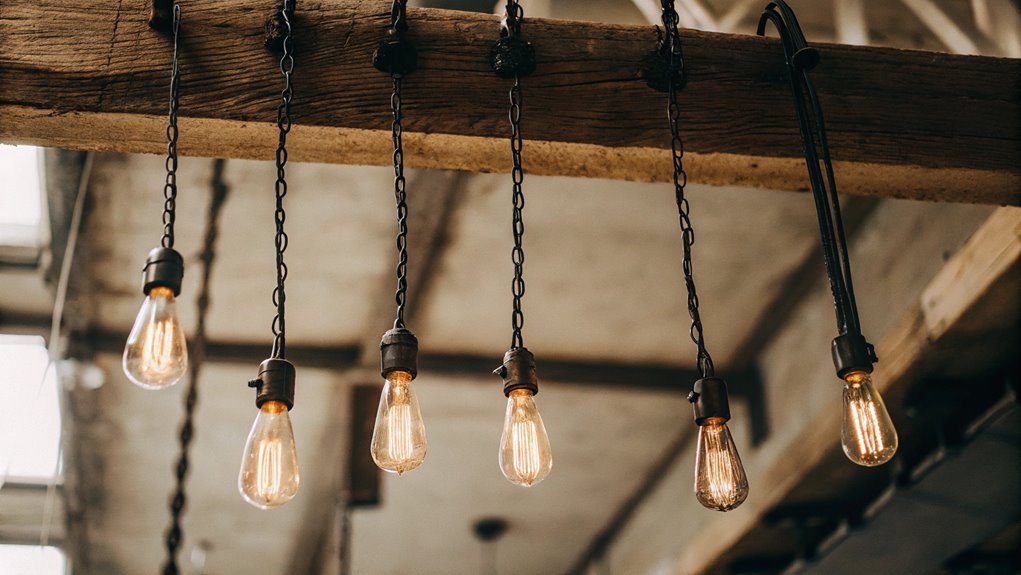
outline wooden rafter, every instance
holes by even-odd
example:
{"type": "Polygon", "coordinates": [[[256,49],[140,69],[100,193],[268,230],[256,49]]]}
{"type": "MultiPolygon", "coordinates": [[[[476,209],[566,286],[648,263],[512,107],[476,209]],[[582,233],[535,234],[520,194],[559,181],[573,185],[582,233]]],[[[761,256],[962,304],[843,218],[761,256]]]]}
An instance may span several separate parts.
{"type": "MultiPolygon", "coordinates": [[[[1021,204],[1021,84],[1018,61],[872,48],[824,45],[816,79],[825,110],[841,190],[846,193],[979,203],[1021,204]]],[[[0,141],[72,148],[155,153],[163,149],[169,61],[169,39],[147,27],[146,2],[109,3],[98,0],[6,0],[0,6],[0,141]]],[[[658,181],[671,178],[663,94],[650,89],[641,78],[640,63],[657,41],[652,27],[533,19],[524,28],[538,53],[538,72],[524,80],[526,105],[523,125],[526,167],[532,173],[658,181]]],[[[691,179],[700,183],[794,189],[807,187],[799,142],[777,40],[684,30],[683,43],[691,80],[681,96],[691,179]]],[[[421,51],[421,68],[405,81],[406,137],[408,165],[484,172],[508,170],[506,82],[496,78],[488,66],[488,51],[499,30],[497,16],[428,9],[410,9],[411,37],[421,51]]],[[[388,22],[387,6],[366,0],[333,0],[298,10],[295,126],[289,142],[293,160],[365,164],[389,163],[388,80],[371,66],[370,57],[388,22]]],[[[262,48],[267,3],[253,0],[183,1],[180,152],[191,155],[271,159],[276,137],[274,118],[281,83],[274,56],[262,48]]]]}

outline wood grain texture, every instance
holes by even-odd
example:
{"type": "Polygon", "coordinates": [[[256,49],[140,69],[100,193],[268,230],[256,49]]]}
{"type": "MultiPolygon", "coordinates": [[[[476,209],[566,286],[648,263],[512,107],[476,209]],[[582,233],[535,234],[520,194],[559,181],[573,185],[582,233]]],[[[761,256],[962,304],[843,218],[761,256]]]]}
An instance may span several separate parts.
{"type": "MultiPolygon", "coordinates": [[[[980,203],[1021,203],[1021,66],[1014,60],[843,46],[822,45],[822,63],[815,73],[843,192],[980,203]]],[[[148,28],[146,2],[11,0],[0,5],[0,141],[152,153],[163,150],[170,40],[148,28]]],[[[525,168],[534,173],[661,181],[671,177],[663,94],[648,88],[640,77],[640,61],[656,40],[651,27],[529,19],[524,32],[537,48],[538,72],[524,80],[525,168]]],[[[797,189],[805,187],[801,147],[777,40],[685,30],[682,35],[691,78],[682,96],[686,150],[695,153],[690,171],[693,181],[797,189]]],[[[496,16],[429,9],[410,9],[411,37],[420,51],[420,69],[406,79],[404,99],[409,166],[503,172],[509,163],[506,114],[508,85],[489,70],[488,51],[499,30],[496,16]]],[[[389,80],[370,65],[370,57],[388,22],[388,6],[363,0],[303,3],[299,9],[292,160],[387,164],[389,80]]],[[[182,1],[181,153],[196,155],[271,159],[275,113],[281,82],[275,56],[262,47],[266,2],[232,0],[210,3],[182,1]]]]}

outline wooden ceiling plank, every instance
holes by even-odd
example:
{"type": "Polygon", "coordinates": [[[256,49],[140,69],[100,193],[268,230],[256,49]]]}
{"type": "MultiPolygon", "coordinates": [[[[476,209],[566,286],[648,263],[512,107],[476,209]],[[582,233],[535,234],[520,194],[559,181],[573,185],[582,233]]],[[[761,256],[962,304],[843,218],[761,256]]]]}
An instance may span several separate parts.
{"type": "MultiPolygon", "coordinates": [[[[972,203],[1021,204],[1021,78],[1018,60],[821,44],[822,61],[815,77],[827,118],[838,177],[843,193],[972,203]]],[[[110,3],[97,0],[11,0],[0,8],[0,141],[82,149],[159,153],[163,148],[170,45],[167,37],[148,29],[146,3],[110,3]]],[[[649,88],[641,77],[641,60],[656,44],[652,27],[528,19],[524,34],[537,47],[539,70],[525,81],[525,162],[531,173],[667,182],[671,176],[663,94],[649,88]]],[[[806,188],[803,159],[777,39],[684,30],[683,35],[690,80],[681,96],[691,181],[715,185],[743,185],[794,190],[806,188]]],[[[406,80],[406,142],[408,165],[482,172],[507,171],[506,84],[489,69],[488,52],[498,33],[498,16],[431,9],[409,9],[411,36],[421,55],[421,68],[406,80]]],[[[293,160],[356,164],[390,163],[388,87],[369,61],[390,17],[388,11],[367,0],[335,0],[298,13],[295,124],[288,143],[293,160]]],[[[187,155],[271,159],[277,135],[274,121],[280,82],[275,56],[262,48],[266,3],[253,0],[227,0],[213,3],[183,2],[180,151],[187,155]]]]}

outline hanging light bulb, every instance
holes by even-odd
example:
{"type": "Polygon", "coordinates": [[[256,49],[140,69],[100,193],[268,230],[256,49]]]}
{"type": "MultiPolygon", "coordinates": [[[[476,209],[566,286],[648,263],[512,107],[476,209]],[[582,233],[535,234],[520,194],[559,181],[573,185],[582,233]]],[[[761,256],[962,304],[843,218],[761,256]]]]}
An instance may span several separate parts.
{"type": "MultiPolygon", "coordinates": [[[[400,475],[421,465],[424,461],[427,450],[426,433],[417,398],[412,382],[417,374],[417,339],[411,331],[403,327],[395,327],[385,333],[381,341],[381,375],[386,379],[381,395],[371,443],[371,456],[380,469],[400,475]]],[[[402,310],[398,310],[398,324],[403,325],[402,310]]]]}
{"type": "Polygon", "coordinates": [[[295,372],[293,364],[281,359],[267,359],[260,366],[259,378],[249,382],[249,386],[258,389],[257,402],[259,412],[249,434],[244,448],[238,480],[238,488],[243,498],[252,505],[261,509],[270,509],[286,504],[296,495],[299,487],[299,475],[295,441],[288,411],[293,407],[295,372]]]}
{"type": "Polygon", "coordinates": [[[726,511],[736,508],[745,500],[748,494],[748,483],[741,460],[726,422],[720,418],[714,418],[699,427],[696,451],[694,491],[697,499],[704,507],[721,511],[726,511]]]}
{"type": "Polygon", "coordinates": [[[552,466],[552,454],[548,437],[541,417],[536,406],[533,394],[529,389],[517,389],[509,393],[503,431],[500,443],[500,465],[503,475],[514,484],[526,487],[539,483],[550,473],[552,466]]]}
{"type": "Polygon", "coordinates": [[[844,453],[856,464],[869,467],[884,464],[893,457],[898,447],[898,435],[883,401],[879,393],[875,388],[869,374],[862,371],[856,371],[844,375],[843,400],[843,415],[841,441],[844,453]]]}
{"type": "Polygon", "coordinates": [[[705,377],[696,381],[688,398],[694,408],[695,420],[699,428],[696,450],[694,492],[698,501],[706,508],[722,511],[729,511],[741,505],[747,497],[749,489],[747,478],[732,436],[726,423],[730,418],[729,402],[725,380],[715,377],[705,377]]]}
{"type": "Polygon", "coordinates": [[[140,309],[126,343],[122,360],[123,371],[131,381],[142,388],[153,390],[162,389],[176,384],[185,374],[188,364],[188,355],[184,332],[176,315],[175,297],[180,291],[180,286],[183,275],[183,261],[178,252],[168,248],[156,248],[149,255],[144,271],[144,292],[147,296],[140,309]]]}
{"type": "Polygon", "coordinates": [[[539,392],[533,353],[520,346],[505,353],[503,365],[493,372],[503,378],[507,406],[499,450],[499,462],[502,473],[512,483],[526,487],[539,483],[550,473],[553,464],[549,438],[533,397],[539,392]]]}

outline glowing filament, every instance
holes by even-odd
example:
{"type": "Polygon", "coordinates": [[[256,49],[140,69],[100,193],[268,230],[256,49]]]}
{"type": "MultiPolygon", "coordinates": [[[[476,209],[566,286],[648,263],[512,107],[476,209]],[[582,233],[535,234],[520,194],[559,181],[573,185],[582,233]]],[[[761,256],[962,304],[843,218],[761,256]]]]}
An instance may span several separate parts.
{"type": "Polygon", "coordinates": [[[261,442],[259,446],[257,484],[260,495],[268,499],[274,498],[281,491],[282,477],[282,443],[278,440],[261,442]]]}
{"type": "Polygon", "coordinates": [[[539,474],[541,469],[537,434],[535,424],[529,421],[524,422],[514,422],[512,430],[513,458],[513,464],[518,476],[527,484],[534,483],[539,474]]]}

